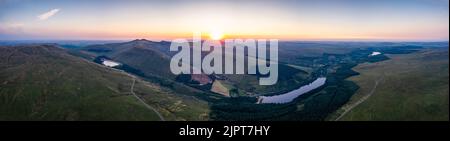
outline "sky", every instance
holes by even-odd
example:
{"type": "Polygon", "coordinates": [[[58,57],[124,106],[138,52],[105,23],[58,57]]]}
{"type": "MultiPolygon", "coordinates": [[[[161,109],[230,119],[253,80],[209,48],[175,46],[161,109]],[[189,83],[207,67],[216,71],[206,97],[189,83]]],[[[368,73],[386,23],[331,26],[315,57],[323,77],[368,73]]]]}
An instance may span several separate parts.
{"type": "Polygon", "coordinates": [[[225,38],[259,38],[289,40],[331,40],[360,41],[448,41],[449,35],[449,0],[238,0],[167,0],[163,1],[139,0],[0,0],[0,40],[38,40],[43,39],[66,40],[122,40],[142,38],[153,40],[169,40],[177,38],[192,38],[193,32],[199,32],[203,35],[220,34],[225,38]]]}

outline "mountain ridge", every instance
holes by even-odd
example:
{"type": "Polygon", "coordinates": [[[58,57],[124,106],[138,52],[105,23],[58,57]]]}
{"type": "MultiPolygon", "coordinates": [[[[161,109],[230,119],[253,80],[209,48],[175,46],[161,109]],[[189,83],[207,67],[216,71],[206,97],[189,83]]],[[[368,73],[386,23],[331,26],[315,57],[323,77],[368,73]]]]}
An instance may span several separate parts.
{"type": "MultiPolygon", "coordinates": [[[[122,72],[69,54],[67,50],[59,47],[47,45],[34,45],[30,46],[0,47],[0,119],[3,120],[159,120],[158,115],[154,112],[148,109],[134,97],[129,93],[132,87],[133,81],[132,77],[122,72]]],[[[188,96],[179,95],[168,89],[155,84],[142,81],[137,79],[133,92],[143,99],[143,101],[155,108],[166,120],[206,120],[208,113],[207,103],[188,96]],[[186,107],[182,105],[191,105],[186,107]],[[196,114],[185,114],[190,113],[196,114]]]]}

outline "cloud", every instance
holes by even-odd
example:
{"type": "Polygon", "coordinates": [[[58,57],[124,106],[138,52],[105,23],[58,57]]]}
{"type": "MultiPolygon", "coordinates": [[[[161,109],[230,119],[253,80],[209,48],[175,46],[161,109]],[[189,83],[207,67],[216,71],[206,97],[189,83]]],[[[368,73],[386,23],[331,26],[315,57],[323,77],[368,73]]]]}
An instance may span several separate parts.
{"type": "Polygon", "coordinates": [[[0,33],[11,34],[17,33],[21,33],[25,31],[24,30],[25,24],[24,23],[16,22],[10,22],[8,23],[0,23],[0,33]]]}
{"type": "Polygon", "coordinates": [[[46,20],[54,15],[61,10],[59,9],[54,9],[52,10],[51,10],[47,12],[37,16],[38,19],[41,20],[46,20]]]}

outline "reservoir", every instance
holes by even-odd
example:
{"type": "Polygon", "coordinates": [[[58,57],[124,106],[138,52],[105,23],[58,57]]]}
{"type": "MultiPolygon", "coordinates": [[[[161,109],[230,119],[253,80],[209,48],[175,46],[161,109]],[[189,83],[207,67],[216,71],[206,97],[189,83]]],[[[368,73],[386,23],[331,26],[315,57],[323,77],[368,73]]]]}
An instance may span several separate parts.
{"type": "Polygon", "coordinates": [[[288,92],[287,93],[273,96],[260,96],[258,99],[258,104],[263,103],[274,103],[279,104],[292,102],[294,99],[301,95],[311,91],[325,84],[326,80],[326,77],[320,77],[318,78],[309,84],[303,86],[299,88],[292,91],[288,92]]]}
{"type": "Polygon", "coordinates": [[[103,60],[102,64],[109,67],[114,67],[120,65],[120,63],[109,60],[105,60],[107,59],[103,60]]]}
{"type": "Polygon", "coordinates": [[[380,55],[382,53],[378,52],[371,52],[373,53],[368,56],[373,56],[380,55]]]}

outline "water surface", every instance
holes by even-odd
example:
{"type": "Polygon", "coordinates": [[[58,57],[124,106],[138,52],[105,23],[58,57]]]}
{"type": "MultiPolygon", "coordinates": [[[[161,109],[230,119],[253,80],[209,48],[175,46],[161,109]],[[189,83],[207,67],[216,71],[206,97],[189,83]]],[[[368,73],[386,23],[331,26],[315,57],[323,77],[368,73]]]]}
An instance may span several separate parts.
{"type": "Polygon", "coordinates": [[[276,103],[280,104],[283,103],[287,103],[291,102],[296,98],[299,96],[311,91],[325,84],[326,80],[326,77],[322,77],[318,78],[309,84],[303,86],[299,88],[289,92],[283,94],[272,96],[260,96],[258,102],[259,103],[276,103]]]}

